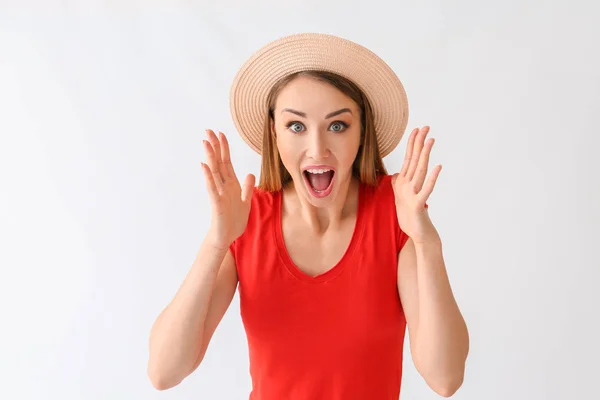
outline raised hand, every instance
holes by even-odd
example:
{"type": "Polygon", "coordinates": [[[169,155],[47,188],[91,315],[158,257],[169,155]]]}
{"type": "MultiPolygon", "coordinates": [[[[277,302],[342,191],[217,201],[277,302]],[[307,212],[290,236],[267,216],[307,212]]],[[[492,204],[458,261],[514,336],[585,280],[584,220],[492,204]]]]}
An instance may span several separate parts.
{"type": "Polygon", "coordinates": [[[425,142],[426,137],[429,131],[429,126],[420,129],[416,128],[412,131],[408,142],[404,162],[400,172],[393,176],[393,184],[398,221],[401,228],[415,243],[423,243],[429,241],[439,240],[438,234],[429,217],[427,210],[427,201],[434,188],[437,179],[442,168],[441,164],[435,167],[425,183],[425,178],[427,173],[430,154],[435,139],[431,138],[425,142]]]}
{"type": "Polygon", "coordinates": [[[212,206],[211,226],[209,232],[214,246],[223,249],[228,248],[232,242],[242,234],[246,227],[250,210],[251,199],[255,183],[255,175],[247,174],[242,187],[238,181],[231,162],[229,146],[227,139],[223,133],[219,131],[219,137],[211,130],[207,130],[208,140],[203,140],[203,144],[206,154],[208,164],[201,163],[212,206]]]}

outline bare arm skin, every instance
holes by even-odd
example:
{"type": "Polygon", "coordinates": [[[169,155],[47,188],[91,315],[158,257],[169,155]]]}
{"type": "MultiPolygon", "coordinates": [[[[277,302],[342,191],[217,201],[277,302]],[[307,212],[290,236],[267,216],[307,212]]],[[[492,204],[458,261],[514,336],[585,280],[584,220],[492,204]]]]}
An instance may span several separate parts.
{"type": "Polygon", "coordinates": [[[197,368],[202,361],[212,336],[230,304],[238,284],[235,261],[228,247],[244,232],[248,220],[255,179],[254,175],[248,174],[242,187],[237,178],[231,162],[228,141],[221,131],[218,136],[211,130],[207,130],[208,140],[202,141],[209,164],[201,163],[212,208],[211,223],[209,231],[201,245],[194,262],[174,298],[160,314],[151,329],[149,346],[148,375],[154,387],[163,390],[176,386],[197,368]]]}
{"type": "Polygon", "coordinates": [[[148,375],[154,387],[159,390],[169,389],[179,384],[199,366],[205,354],[213,334],[232,301],[237,285],[237,278],[234,260],[230,252],[213,246],[208,238],[202,243],[195,260],[187,276],[173,299],[157,318],[150,333],[148,375]]]}
{"type": "Polygon", "coordinates": [[[398,264],[398,288],[407,321],[412,356],[415,366],[430,388],[443,397],[450,397],[459,389],[463,381],[466,361],[469,349],[469,337],[466,325],[452,293],[443,258],[441,242],[422,243],[416,244],[410,238],[400,252],[398,264]]]}

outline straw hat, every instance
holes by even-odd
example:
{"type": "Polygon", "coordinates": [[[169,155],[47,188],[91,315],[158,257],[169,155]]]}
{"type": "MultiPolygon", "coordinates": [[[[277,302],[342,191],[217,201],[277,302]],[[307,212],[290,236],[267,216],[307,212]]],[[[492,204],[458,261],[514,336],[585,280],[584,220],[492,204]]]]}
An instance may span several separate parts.
{"type": "Polygon", "coordinates": [[[373,109],[376,134],[381,156],[386,156],[397,146],[406,129],[408,117],[408,108],[407,97],[402,83],[390,67],[373,52],[358,44],[343,38],[327,34],[311,33],[302,33],[287,36],[268,43],[253,54],[243,65],[235,77],[230,92],[230,109],[233,121],[239,133],[255,152],[261,153],[264,122],[268,109],[267,98],[272,86],[282,78],[291,73],[307,70],[322,70],[336,73],[354,82],[365,94],[369,100],[373,109]]]}

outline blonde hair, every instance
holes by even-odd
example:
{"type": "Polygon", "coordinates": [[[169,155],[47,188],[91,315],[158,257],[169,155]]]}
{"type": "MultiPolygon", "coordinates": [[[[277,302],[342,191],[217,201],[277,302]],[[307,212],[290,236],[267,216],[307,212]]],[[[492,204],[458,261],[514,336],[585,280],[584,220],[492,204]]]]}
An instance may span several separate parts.
{"type": "Polygon", "coordinates": [[[359,107],[361,118],[361,143],[352,168],[352,174],[362,182],[372,186],[377,183],[379,176],[387,174],[377,143],[373,114],[371,106],[366,96],[353,82],[332,72],[311,70],[294,73],[283,78],[274,85],[269,94],[267,102],[268,106],[268,112],[264,122],[262,150],[262,162],[258,188],[267,191],[273,192],[281,190],[285,184],[291,180],[291,176],[282,163],[277,146],[275,133],[271,128],[271,123],[274,119],[274,109],[277,98],[282,89],[290,82],[298,76],[307,76],[330,84],[352,99],[359,107]]]}

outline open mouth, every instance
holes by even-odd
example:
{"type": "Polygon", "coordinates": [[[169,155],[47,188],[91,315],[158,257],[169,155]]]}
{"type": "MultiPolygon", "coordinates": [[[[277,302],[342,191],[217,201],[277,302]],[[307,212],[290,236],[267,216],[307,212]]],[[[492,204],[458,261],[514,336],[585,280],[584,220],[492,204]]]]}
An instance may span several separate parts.
{"type": "Polygon", "coordinates": [[[330,193],[333,186],[333,181],[335,173],[335,169],[328,167],[312,167],[304,170],[303,173],[307,186],[313,196],[321,198],[326,196],[330,193]]]}

